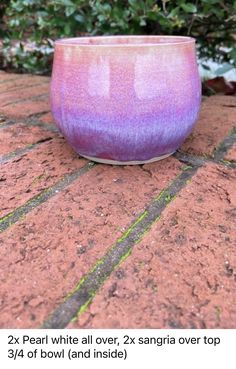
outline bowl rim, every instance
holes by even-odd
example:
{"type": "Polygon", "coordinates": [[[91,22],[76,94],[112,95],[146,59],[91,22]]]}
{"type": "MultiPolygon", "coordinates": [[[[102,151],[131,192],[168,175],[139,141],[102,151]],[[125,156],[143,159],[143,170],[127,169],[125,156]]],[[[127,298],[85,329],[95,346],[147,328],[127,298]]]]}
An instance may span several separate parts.
{"type": "Polygon", "coordinates": [[[113,36],[109,35],[110,36],[84,36],[80,37],[64,38],[55,40],[55,46],[91,47],[113,47],[145,47],[149,46],[156,47],[162,47],[166,46],[175,45],[194,44],[196,40],[192,37],[188,36],[162,35],[117,35],[113,36]],[[146,42],[140,43],[126,43],[112,42],[112,40],[116,41],[125,39],[138,40],[146,40],[146,42]],[[110,40],[110,42],[104,44],[99,42],[103,40],[110,40]],[[149,42],[155,38],[157,42],[149,42]],[[91,41],[97,42],[98,43],[92,43],[91,41]],[[161,38],[162,42],[158,42],[161,38]]]}

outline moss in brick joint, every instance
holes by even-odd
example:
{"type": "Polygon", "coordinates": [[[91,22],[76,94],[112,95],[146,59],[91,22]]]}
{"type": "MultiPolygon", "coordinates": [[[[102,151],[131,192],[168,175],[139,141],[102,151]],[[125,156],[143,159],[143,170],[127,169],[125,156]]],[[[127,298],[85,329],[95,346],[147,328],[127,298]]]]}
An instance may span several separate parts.
{"type": "Polygon", "coordinates": [[[184,171],[186,171],[193,168],[191,167],[193,166],[188,165],[184,165],[181,169],[184,171]]]}
{"type": "Polygon", "coordinates": [[[221,162],[219,163],[225,164],[223,165],[234,167],[232,168],[236,167],[236,163],[233,159],[232,161],[223,159],[219,161],[221,162]]]}
{"type": "Polygon", "coordinates": [[[86,301],[80,308],[76,315],[71,319],[70,323],[72,323],[76,322],[79,316],[80,315],[84,312],[92,301],[93,298],[95,294],[92,297],[86,301]]]}
{"type": "Polygon", "coordinates": [[[4,222],[8,219],[14,215],[14,211],[13,211],[9,213],[8,214],[1,218],[0,219],[0,224],[4,222]]]}
{"type": "MultiPolygon", "coordinates": [[[[118,244],[123,242],[140,222],[148,215],[148,211],[146,209],[131,226],[117,241],[115,245],[111,249],[111,250],[115,248],[118,244]]],[[[99,265],[103,264],[106,256],[103,258],[98,260],[97,262],[86,276],[82,278],[78,285],[76,286],[74,290],[67,295],[65,299],[66,300],[74,294],[85,282],[89,275],[94,272],[94,271],[99,265]]],[[[92,296],[81,306],[76,316],[72,318],[71,323],[77,320],[78,316],[84,312],[92,301],[95,295],[96,295],[96,291],[91,291],[88,293],[92,296]]],[[[162,190],[158,196],[154,201],[160,201],[163,197],[167,204],[176,198],[176,195],[172,195],[166,190],[162,190]]],[[[143,232],[140,233],[135,241],[135,244],[139,243],[144,236],[148,233],[151,227],[154,223],[160,219],[160,216],[157,216],[146,228],[143,232]]],[[[129,257],[132,251],[132,247],[130,247],[126,253],[122,255],[118,263],[114,267],[113,271],[118,268],[121,263],[129,257]]],[[[109,276],[100,279],[100,286],[106,280],[109,276]]],[[[189,165],[185,170],[193,169],[189,165]]],[[[177,177],[181,175],[179,174],[177,177]]],[[[188,181],[185,182],[188,183],[188,181]]]]}
{"type": "Polygon", "coordinates": [[[34,186],[35,185],[43,179],[47,178],[46,177],[46,174],[44,173],[42,174],[41,174],[34,178],[31,184],[31,186],[34,186]]]}
{"type": "Polygon", "coordinates": [[[122,242],[128,237],[131,232],[136,226],[139,223],[148,215],[148,212],[146,211],[144,211],[132,225],[128,229],[117,241],[117,243],[121,243],[122,242]]]}
{"type": "MultiPolygon", "coordinates": [[[[104,263],[104,261],[105,257],[103,258],[98,260],[97,262],[86,276],[83,277],[73,291],[72,291],[65,297],[65,301],[66,300],[71,297],[74,293],[80,289],[81,287],[86,281],[88,277],[98,266],[99,265],[104,263]]],[[[71,323],[76,321],[79,315],[81,315],[87,308],[92,301],[97,292],[96,290],[94,291],[89,291],[90,297],[80,308],[77,313],[76,316],[71,319],[71,323]]],[[[122,241],[128,236],[133,229],[148,213],[149,212],[145,211],[128,230],[122,238],[122,241]]],[[[123,261],[124,261],[131,255],[132,251],[132,247],[130,247],[126,253],[120,258],[118,263],[114,266],[114,270],[113,271],[117,269],[123,261]]],[[[142,238],[143,238],[145,234],[147,234],[153,223],[160,219],[159,215],[145,230],[145,231],[140,234],[138,238],[135,242],[135,244],[139,243],[142,238]]],[[[100,283],[101,286],[105,280],[110,276],[108,275],[107,277],[101,278],[100,283]]],[[[113,247],[113,248],[117,246],[118,240],[117,242],[113,247]]]]}
{"type": "Polygon", "coordinates": [[[87,276],[83,277],[82,277],[80,281],[72,291],[71,291],[65,296],[64,301],[65,301],[71,297],[78,289],[79,291],[79,289],[84,283],[87,277],[87,276]]]}
{"type": "MultiPolygon", "coordinates": [[[[42,194],[37,195],[26,202],[26,203],[22,208],[20,207],[4,216],[5,217],[0,218],[0,226],[5,222],[14,216],[20,209],[24,208],[30,205],[35,201],[37,202],[41,200],[41,198],[47,194],[49,194],[52,190],[53,189],[49,188],[45,190],[41,193],[42,194]]],[[[28,212],[29,211],[24,212],[26,211],[22,210],[22,214],[19,214],[18,212],[19,216],[18,215],[17,220],[21,219],[22,220],[28,212]]],[[[9,222],[9,227],[15,223],[15,221],[11,222],[10,220],[9,222]]],[[[37,206],[36,204],[35,206],[37,206]]]]}
{"type": "Polygon", "coordinates": [[[83,313],[87,308],[92,301],[93,298],[95,294],[87,301],[86,302],[86,303],[81,306],[77,314],[77,317],[83,313]]]}
{"type": "Polygon", "coordinates": [[[119,261],[117,265],[116,263],[116,265],[114,269],[114,270],[118,268],[122,262],[126,260],[131,254],[132,252],[132,248],[130,247],[127,252],[123,255],[122,256],[119,261]]]}
{"type": "MultiPolygon", "coordinates": [[[[76,321],[77,321],[78,317],[85,311],[92,301],[97,292],[96,290],[94,291],[90,290],[92,291],[89,291],[90,298],[80,307],[76,315],[72,318],[70,322],[72,323],[76,321]]],[[[131,253],[132,251],[132,248],[130,248],[127,252],[126,254],[122,255],[121,259],[120,259],[118,264],[114,267],[114,271],[131,253]]],[[[88,276],[91,272],[88,275],[83,278],[82,279],[73,292],[72,292],[67,296],[65,300],[69,298],[73,293],[77,291],[86,280],[88,276]]],[[[109,274],[107,277],[101,278],[100,283],[101,286],[109,276],[109,274]]],[[[97,262],[100,264],[104,261],[100,260],[97,262]]],[[[93,268],[93,270],[96,269],[96,264],[93,268]]]]}
{"type": "MultiPolygon", "coordinates": [[[[0,232],[2,231],[1,228],[1,224],[2,224],[12,217],[14,216],[15,211],[13,211],[9,213],[8,214],[1,218],[0,219],[0,232]]],[[[23,212],[18,218],[18,220],[20,220],[24,219],[25,215],[23,212]]],[[[15,222],[8,221],[10,222],[8,222],[9,226],[10,228],[15,222]]]]}
{"type": "Polygon", "coordinates": [[[164,191],[161,191],[159,195],[155,199],[156,203],[157,201],[161,201],[163,198],[167,204],[171,202],[176,196],[175,195],[171,195],[167,190],[162,190],[164,191]]]}
{"type": "MultiPolygon", "coordinates": [[[[168,191],[168,189],[163,189],[159,194],[154,200],[155,202],[160,201],[164,198],[165,202],[169,203],[170,202],[176,197],[175,195],[171,195],[168,191]]],[[[170,185],[174,183],[178,177],[182,174],[182,172],[178,174],[177,175],[174,180],[173,179],[170,183],[170,185]]],[[[185,166],[185,167],[186,168],[181,170],[186,171],[193,168],[191,167],[193,166],[185,166]]]]}
{"type": "Polygon", "coordinates": [[[64,299],[65,302],[68,298],[69,298],[76,292],[77,292],[86,281],[88,279],[89,275],[91,275],[98,266],[104,263],[104,258],[98,260],[95,264],[85,276],[81,278],[81,279],[74,289],[68,293],[64,299]]]}

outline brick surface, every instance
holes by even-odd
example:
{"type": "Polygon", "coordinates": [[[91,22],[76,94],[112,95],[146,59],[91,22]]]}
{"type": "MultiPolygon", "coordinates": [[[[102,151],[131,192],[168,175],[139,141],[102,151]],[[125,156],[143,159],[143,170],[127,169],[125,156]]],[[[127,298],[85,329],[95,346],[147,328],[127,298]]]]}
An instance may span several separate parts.
{"type": "Polygon", "coordinates": [[[7,154],[23,148],[29,145],[36,143],[41,140],[51,137],[54,137],[56,134],[43,129],[39,127],[28,126],[23,123],[19,123],[8,127],[2,128],[0,131],[0,155],[7,154]]]}
{"type": "Polygon", "coordinates": [[[42,85],[26,87],[19,91],[20,90],[8,91],[4,93],[1,93],[0,98],[0,109],[8,105],[11,105],[18,102],[19,101],[30,99],[33,97],[38,96],[44,94],[48,94],[48,88],[49,90],[48,84],[40,84],[42,85]]]}
{"type": "Polygon", "coordinates": [[[39,122],[40,120],[41,122],[50,124],[54,123],[54,120],[52,115],[49,111],[49,113],[44,114],[39,118],[39,122]]]}
{"type": "Polygon", "coordinates": [[[50,110],[50,106],[49,102],[48,97],[43,96],[31,101],[30,100],[19,102],[14,102],[13,104],[2,107],[0,107],[0,114],[6,115],[7,116],[11,118],[20,118],[18,119],[30,117],[31,115],[48,112],[50,110]]]}
{"type": "Polygon", "coordinates": [[[19,74],[9,74],[2,71],[1,70],[0,77],[0,82],[1,84],[5,83],[9,81],[15,81],[17,79],[21,80],[20,79],[23,77],[19,74]]]}
{"type": "Polygon", "coordinates": [[[231,107],[236,107],[236,96],[217,95],[216,95],[214,95],[207,98],[208,105],[209,104],[216,106],[231,107]]]}
{"type": "Polygon", "coordinates": [[[47,77],[27,75],[13,74],[8,74],[3,71],[0,75],[0,89],[1,93],[0,98],[0,115],[4,115],[10,118],[26,118],[32,115],[37,114],[45,113],[50,111],[49,98],[49,78],[47,77]]]}
{"type": "Polygon", "coordinates": [[[216,96],[218,97],[207,98],[202,104],[202,108],[199,119],[192,133],[185,141],[181,148],[182,151],[193,154],[202,155],[206,155],[211,156],[216,148],[224,138],[225,136],[229,135],[233,128],[236,127],[236,97],[216,96]],[[228,106],[223,106],[226,105],[228,100],[228,106]]]}
{"type": "Polygon", "coordinates": [[[78,282],[79,280],[117,239],[144,208],[146,204],[164,188],[180,171],[181,164],[173,158],[144,166],[144,170],[139,167],[117,167],[98,165],[63,191],[32,211],[21,220],[0,235],[0,260],[1,308],[0,327],[34,327],[41,323],[52,310],[78,282]],[[41,302],[37,304],[30,302],[36,299],[41,302]]]}
{"type": "Polygon", "coordinates": [[[22,205],[31,198],[39,194],[40,192],[54,184],[66,174],[82,167],[86,162],[86,160],[80,159],[76,153],[66,144],[64,138],[57,138],[43,143],[33,150],[2,165],[0,179],[1,184],[0,199],[1,208],[0,211],[0,217],[2,217],[16,208],[22,205]]]}
{"type": "Polygon", "coordinates": [[[1,94],[6,93],[4,92],[18,91],[18,95],[20,98],[22,91],[24,91],[24,88],[27,88],[31,86],[40,86],[44,84],[48,85],[49,81],[48,77],[37,76],[27,75],[16,75],[16,78],[11,79],[7,82],[8,81],[1,82],[1,75],[0,78],[0,88],[1,94]]]}
{"type": "Polygon", "coordinates": [[[79,319],[77,323],[70,324],[71,328],[201,328],[236,328],[236,235],[235,231],[236,217],[236,198],[235,194],[236,174],[234,170],[211,164],[199,170],[191,182],[165,210],[159,221],[154,224],[150,232],[134,249],[130,257],[117,269],[106,283],[89,308],[79,319]]]}

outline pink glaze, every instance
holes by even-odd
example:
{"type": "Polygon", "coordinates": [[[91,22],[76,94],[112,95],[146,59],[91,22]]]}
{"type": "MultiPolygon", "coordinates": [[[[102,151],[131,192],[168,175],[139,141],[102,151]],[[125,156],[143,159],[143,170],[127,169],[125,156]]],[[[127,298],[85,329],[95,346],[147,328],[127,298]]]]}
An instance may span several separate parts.
{"type": "Polygon", "coordinates": [[[51,102],[52,112],[58,126],[63,134],[76,151],[82,155],[102,159],[114,160],[122,162],[131,161],[144,161],[171,153],[176,150],[191,131],[198,115],[201,96],[200,84],[195,53],[195,42],[193,38],[172,36],[114,36],[110,37],[90,37],[59,40],[56,43],[51,88],[51,102]]]}

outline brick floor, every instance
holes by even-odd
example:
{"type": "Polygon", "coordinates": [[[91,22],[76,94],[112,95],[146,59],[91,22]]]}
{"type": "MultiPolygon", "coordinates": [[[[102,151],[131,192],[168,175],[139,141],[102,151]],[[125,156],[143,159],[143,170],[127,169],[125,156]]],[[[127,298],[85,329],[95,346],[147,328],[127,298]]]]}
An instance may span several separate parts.
{"type": "Polygon", "coordinates": [[[236,198],[234,194],[236,181],[236,173],[234,169],[226,168],[212,164],[207,164],[196,173],[191,182],[180,192],[178,197],[165,209],[160,220],[154,224],[150,231],[134,249],[132,254],[129,258],[119,269],[115,271],[95,298],[87,312],[80,317],[74,327],[81,327],[98,328],[102,325],[107,328],[160,328],[165,327],[174,328],[230,328],[236,317],[236,252],[235,248],[236,242],[235,222],[236,198]]]}
{"type": "Polygon", "coordinates": [[[236,97],[216,96],[205,98],[197,125],[177,154],[163,161],[142,166],[122,167],[93,164],[78,156],[67,144],[55,128],[49,107],[48,88],[49,79],[45,77],[0,73],[0,233],[0,328],[32,328],[41,326],[47,328],[79,327],[114,328],[236,328],[236,239],[235,235],[236,215],[236,159],[235,155],[236,97]]]}

